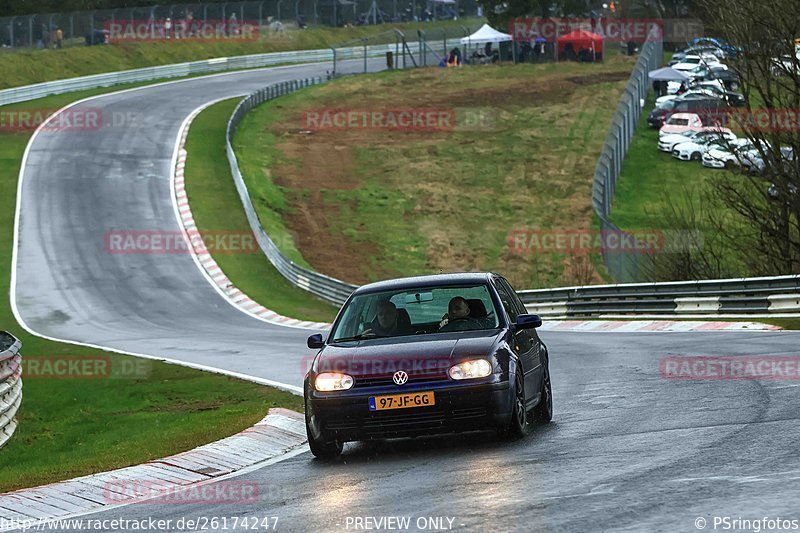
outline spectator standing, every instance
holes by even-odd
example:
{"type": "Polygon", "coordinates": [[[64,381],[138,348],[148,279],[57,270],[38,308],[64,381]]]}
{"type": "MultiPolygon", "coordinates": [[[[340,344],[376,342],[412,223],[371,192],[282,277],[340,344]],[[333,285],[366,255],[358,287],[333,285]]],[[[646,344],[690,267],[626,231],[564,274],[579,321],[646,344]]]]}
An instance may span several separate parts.
{"type": "Polygon", "coordinates": [[[171,38],[172,26],[172,21],[170,17],[165,18],[164,27],[164,32],[166,40],[171,38]]]}
{"type": "Polygon", "coordinates": [[[63,30],[59,27],[58,27],[55,32],[54,37],[54,45],[56,49],[61,49],[63,45],[63,30]]]}

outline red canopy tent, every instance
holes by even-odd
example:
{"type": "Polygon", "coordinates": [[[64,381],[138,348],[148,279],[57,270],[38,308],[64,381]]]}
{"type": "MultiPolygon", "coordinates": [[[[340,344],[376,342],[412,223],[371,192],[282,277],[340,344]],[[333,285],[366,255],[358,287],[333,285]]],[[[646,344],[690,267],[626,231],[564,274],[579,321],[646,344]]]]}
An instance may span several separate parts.
{"type": "Polygon", "coordinates": [[[603,51],[603,37],[594,33],[579,29],[557,38],[558,51],[558,55],[561,59],[565,57],[565,50],[568,44],[572,44],[572,48],[575,54],[579,54],[581,50],[588,50],[594,56],[601,59],[603,51]]]}

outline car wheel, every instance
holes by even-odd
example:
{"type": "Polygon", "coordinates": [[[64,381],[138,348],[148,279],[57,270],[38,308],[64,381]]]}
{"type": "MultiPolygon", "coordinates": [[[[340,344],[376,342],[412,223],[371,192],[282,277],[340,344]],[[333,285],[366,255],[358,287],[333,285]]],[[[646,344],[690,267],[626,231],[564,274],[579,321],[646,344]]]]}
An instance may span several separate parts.
{"type": "Polygon", "coordinates": [[[734,162],[730,161],[726,161],[724,165],[725,169],[728,170],[733,170],[736,168],[736,164],[734,162]]]}
{"type": "Polygon", "coordinates": [[[544,423],[549,423],[552,419],[553,408],[552,399],[552,392],[549,371],[549,363],[545,367],[544,379],[542,384],[541,399],[539,403],[534,409],[533,414],[536,421],[544,423]]]}
{"type": "Polygon", "coordinates": [[[694,161],[700,161],[701,159],[701,154],[698,152],[696,152],[691,155],[691,160],[694,161]]]}
{"type": "MultiPolygon", "coordinates": [[[[327,441],[314,438],[310,426],[308,415],[306,414],[306,422],[307,437],[310,449],[314,456],[322,460],[332,460],[338,457],[341,453],[343,449],[343,443],[336,441],[327,441]]],[[[306,404],[306,412],[308,414],[308,408],[306,404]]]]}
{"type": "Polygon", "coordinates": [[[500,431],[500,436],[509,439],[518,439],[527,435],[530,429],[530,425],[527,411],[525,407],[525,403],[524,382],[521,370],[518,369],[515,380],[514,395],[514,402],[511,419],[508,426],[500,431]]]}

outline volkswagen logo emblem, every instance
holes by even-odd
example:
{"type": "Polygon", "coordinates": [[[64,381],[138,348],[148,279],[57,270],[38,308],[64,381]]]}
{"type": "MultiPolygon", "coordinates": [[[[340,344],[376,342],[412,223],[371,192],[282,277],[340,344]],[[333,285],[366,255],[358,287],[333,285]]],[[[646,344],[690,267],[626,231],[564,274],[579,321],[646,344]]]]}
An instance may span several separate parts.
{"type": "Polygon", "coordinates": [[[406,372],[402,371],[397,371],[393,376],[393,380],[395,384],[399,386],[405,384],[408,380],[408,376],[406,372]]]}

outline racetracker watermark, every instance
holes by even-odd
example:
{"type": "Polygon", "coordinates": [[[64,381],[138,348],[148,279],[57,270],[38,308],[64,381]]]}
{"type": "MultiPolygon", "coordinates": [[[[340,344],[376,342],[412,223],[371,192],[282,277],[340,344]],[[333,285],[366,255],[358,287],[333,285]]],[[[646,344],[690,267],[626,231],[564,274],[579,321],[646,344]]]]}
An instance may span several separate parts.
{"type": "Polygon", "coordinates": [[[10,375],[21,376],[24,380],[35,379],[147,379],[152,373],[152,361],[133,357],[113,357],[105,355],[55,355],[51,356],[28,356],[23,358],[18,366],[12,367],[5,367],[6,374],[0,373],[0,379],[7,379],[10,375]]]}
{"type": "Polygon", "coordinates": [[[232,40],[243,41],[257,41],[260,34],[260,27],[256,21],[216,20],[193,20],[167,18],[158,20],[152,19],[142,19],[107,21],[103,29],[109,44],[115,44],[129,42],[140,42],[174,40],[191,40],[214,41],[232,40]]]}
{"type": "Polygon", "coordinates": [[[103,487],[103,496],[106,504],[130,503],[132,499],[135,503],[162,504],[251,504],[258,501],[260,493],[260,488],[257,482],[236,480],[220,481],[212,484],[194,485],[187,487],[177,486],[170,486],[155,480],[133,480],[115,479],[105,483],[103,487]]]}
{"type": "Polygon", "coordinates": [[[517,228],[511,230],[507,237],[507,245],[512,252],[520,254],[551,253],[571,254],[602,253],[651,254],[663,252],[673,253],[703,246],[703,234],[693,231],[646,229],[626,231],[616,230],[566,229],[539,229],[517,228]]]}
{"type": "MultiPolygon", "coordinates": [[[[368,377],[391,377],[396,371],[404,371],[410,376],[425,376],[444,375],[454,363],[448,358],[444,359],[426,358],[413,359],[399,358],[384,359],[382,358],[353,360],[352,358],[342,358],[338,359],[328,359],[322,360],[316,369],[317,373],[328,372],[349,374],[368,377]]],[[[301,375],[305,376],[311,368],[315,358],[311,356],[301,358],[301,375]]]]}
{"type": "Polygon", "coordinates": [[[508,31],[515,41],[534,41],[543,39],[547,42],[555,42],[561,37],[575,31],[591,32],[606,41],[619,42],[644,42],[650,37],[660,37],[666,42],[683,44],[704,35],[702,20],[694,19],[621,19],[551,18],[534,18],[515,18],[509,22],[508,31]]]}
{"type": "Polygon", "coordinates": [[[516,253],[593,253],[606,251],[611,252],[634,253],[654,253],[664,248],[664,235],[661,231],[653,230],[643,230],[635,232],[584,230],[536,230],[519,228],[512,230],[509,234],[507,239],[509,248],[516,253]]]}
{"type": "Polygon", "coordinates": [[[311,110],[301,113],[301,129],[312,131],[382,130],[399,131],[441,132],[458,131],[490,131],[496,127],[497,119],[496,109],[490,108],[409,108],[387,109],[354,109],[333,108],[311,110]]]}
{"type": "Polygon", "coordinates": [[[673,380],[768,380],[775,381],[800,379],[800,356],[668,356],[661,359],[660,364],[660,373],[663,378],[673,380]]]}
{"type": "Polygon", "coordinates": [[[727,108],[704,113],[704,118],[707,123],[722,126],[742,128],[747,131],[759,132],[792,132],[800,130],[800,109],[749,109],[727,108]]]}
{"type": "Polygon", "coordinates": [[[192,250],[196,253],[251,254],[259,253],[260,249],[254,234],[249,231],[231,231],[219,230],[207,231],[189,230],[185,231],[173,230],[111,230],[104,235],[104,250],[110,254],[187,254],[192,250]]]}
{"type": "Polygon", "coordinates": [[[110,128],[126,128],[143,124],[143,116],[140,112],[132,111],[112,111],[81,105],[62,110],[42,108],[0,110],[0,133],[33,132],[41,127],[40,131],[49,132],[92,132],[110,128]]]}

